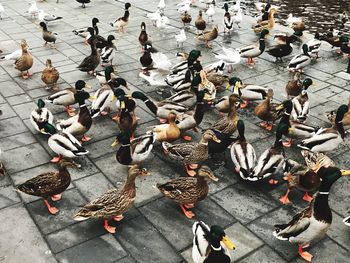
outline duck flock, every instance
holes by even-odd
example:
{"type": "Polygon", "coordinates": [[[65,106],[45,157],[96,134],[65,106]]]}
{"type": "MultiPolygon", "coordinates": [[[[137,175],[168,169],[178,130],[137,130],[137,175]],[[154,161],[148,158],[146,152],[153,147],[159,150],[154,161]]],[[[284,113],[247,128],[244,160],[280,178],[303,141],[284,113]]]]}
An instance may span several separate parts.
{"type": "MultiPolygon", "coordinates": [[[[289,194],[293,188],[305,193],[303,198],[308,204],[288,222],[276,222],[274,234],[275,238],[298,245],[298,254],[306,261],[311,261],[313,256],[304,249],[326,235],[332,223],[332,213],[328,203],[328,197],[332,184],[343,176],[350,175],[350,170],[340,169],[326,154],[337,149],[346,139],[346,130],[350,125],[350,102],[325,112],[330,122],[329,127],[315,127],[309,124],[310,104],[308,88],[315,85],[314,80],[303,75],[311,63],[322,63],[319,59],[320,48],[327,43],[345,55],[350,53],[349,38],[334,29],[324,33],[317,33],[311,38],[305,36],[306,25],[303,20],[290,14],[285,22],[291,30],[287,33],[276,31],[275,17],[279,8],[268,3],[256,3],[256,8],[262,13],[254,19],[251,34],[257,36],[257,42],[237,48],[221,46],[221,52],[213,52],[216,60],[201,64],[203,52],[197,49],[186,50],[186,41],[191,37],[204,44],[209,51],[219,34],[228,35],[239,31],[247,23],[240,1],[231,2],[225,1],[216,3],[210,0],[184,0],[177,3],[178,18],[183,27],[173,38],[179,50],[176,63],[152,45],[152,38],[147,32],[147,25],[164,34],[172,21],[165,14],[168,8],[165,0],[160,0],[154,13],[148,13],[140,25],[140,33],[135,47],[141,48],[139,77],[143,79],[145,85],[158,86],[170,91],[170,96],[160,102],[138,90],[131,91],[127,80],[119,76],[115,64],[118,60],[117,41],[128,35],[128,23],[132,18],[131,3],[124,3],[124,14],[109,24],[118,32],[102,37],[98,29],[99,18],[94,17],[88,27],[72,29],[72,37],[82,37],[82,45],[90,45],[91,52],[75,69],[90,74],[98,80],[99,87],[92,87],[82,80],[77,80],[75,86],[61,90],[58,85],[59,73],[54,66],[55,62],[48,57],[40,78],[52,94],[45,99],[38,99],[36,108],[30,113],[30,120],[35,130],[47,137],[48,146],[56,156],[51,161],[57,164],[58,170],[41,174],[17,186],[17,190],[27,194],[42,197],[50,214],[54,215],[60,212],[52,203],[61,199],[61,195],[71,183],[68,167],[81,167],[72,159],[90,154],[83,144],[93,139],[87,135],[96,118],[108,118],[112,111],[114,116],[110,121],[118,126],[116,138],[112,145],[116,150],[116,159],[120,165],[128,166],[128,172],[123,187],[111,189],[99,197],[77,210],[74,220],[103,219],[105,231],[115,234],[116,228],[110,225],[110,220],[121,221],[124,213],[133,206],[137,193],[134,180],[140,176],[149,176],[152,172],[142,167],[153,151],[159,151],[168,160],[174,160],[183,167],[185,176],[169,181],[159,182],[155,187],[166,197],[179,204],[181,210],[188,219],[194,218],[195,204],[205,199],[209,190],[208,180],[214,183],[219,180],[211,169],[203,163],[217,154],[229,151],[234,169],[231,174],[251,184],[265,184],[276,185],[282,177],[287,182],[287,191],[278,199],[284,204],[290,203],[289,194]],[[278,92],[286,94],[288,99],[280,103],[273,102],[274,90],[261,85],[246,83],[233,73],[237,64],[244,63],[241,58],[247,58],[248,65],[247,69],[255,67],[256,59],[265,52],[276,59],[276,65],[287,57],[291,80],[278,92]],[[261,120],[260,127],[270,133],[275,133],[275,140],[260,156],[256,156],[254,147],[245,138],[245,120],[239,115],[243,111],[249,111],[261,120]],[[145,105],[161,124],[149,127],[143,135],[138,132],[139,117],[134,113],[139,105],[145,105]],[[45,104],[52,104],[56,107],[65,107],[68,117],[57,121],[45,104]],[[289,148],[294,145],[299,148],[305,163],[299,163],[287,157],[289,148]],[[199,127],[207,111],[213,111],[217,116],[208,129],[203,130],[199,127]],[[201,139],[195,142],[189,131],[201,132],[201,139]],[[214,20],[223,9],[224,13],[220,20],[214,20]],[[297,51],[292,43],[301,44],[297,51]],[[267,38],[272,38],[273,44],[267,44],[267,38]],[[104,71],[95,71],[100,66],[104,66],[104,71]]],[[[210,226],[201,221],[193,223],[193,245],[192,256],[194,262],[231,262],[230,249],[236,248],[219,224],[210,226]]],[[[50,31],[50,24],[63,18],[39,9],[40,4],[32,1],[26,14],[39,21],[45,48],[61,48],[56,44],[57,34],[50,31]]],[[[20,43],[20,49],[2,56],[1,60],[14,60],[14,66],[25,80],[30,78],[34,59],[30,52],[30,45],[24,38],[20,43]]],[[[90,0],[76,0],[84,8],[88,9],[90,0]]],[[[0,14],[3,18],[7,11],[0,5],[0,14]]],[[[344,219],[345,225],[350,225],[350,217],[344,219]]],[[[6,170],[1,163],[1,170],[4,175],[6,170]]]]}

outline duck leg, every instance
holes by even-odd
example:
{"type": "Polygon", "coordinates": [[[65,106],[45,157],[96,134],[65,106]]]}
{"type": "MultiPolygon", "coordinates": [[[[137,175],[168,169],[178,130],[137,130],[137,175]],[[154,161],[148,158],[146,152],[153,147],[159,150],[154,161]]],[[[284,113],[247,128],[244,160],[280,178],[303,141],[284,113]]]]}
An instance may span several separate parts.
{"type": "Polygon", "coordinates": [[[61,200],[62,196],[61,194],[59,194],[51,196],[51,200],[53,201],[57,201],[61,200]]]}
{"type": "Polygon", "coordinates": [[[21,75],[23,79],[28,79],[28,75],[25,73],[21,72],[21,75]]]}
{"type": "Polygon", "coordinates": [[[109,233],[114,234],[116,231],[116,227],[113,227],[108,224],[108,220],[105,219],[104,222],[104,227],[109,233]]]}
{"type": "Polygon", "coordinates": [[[304,247],[300,246],[298,248],[298,253],[302,258],[308,262],[311,262],[313,255],[308,252],[304,251],[303,252],[303,248],[304,247]]]}
{"type": "Polygon", "coordinates": [[[50,160],[50,161],[54,163],[58,163],[62,158],[62,157],[63,156],[59,155],[57,156],[50,160]]]}
{"type": "Polygon", "coordinates": [[[188,175],[192,177],[196,175],[196,172],[192,169],[190,165],[185,165],[186,171],[188,175]]]}
{"type": "Polygon", "coordinates": [[[111,110],[110,107],[106,107],[103,112],[102,110],[100,113],[101,116],[105,116],[109,114],[111,110]]]}
{"type": "Polygon", "coordinates": [[[306,191],[302,199],[308,202],[311,202],[313,199],[312,195],[311,197],[306,191]]]}
{"type": "Polygon", "coordinates": [[[74,114],[75,109],[71,106],[69,105],[67,106],[66,107],[66,111],[69,116],[75,116],[75,112],[74,114]]]}
{"type": "Polygon", "coordinates": [[[289,141],[284,142],[286,141],[282,142],[282,143],[284,147],[288,148],[292,147],[293,143],[293,141],[290,137],[288,140],[289,141]]]}
{"type": "Polygon", "coordinates": [[[279,200],[282,202],[280,203],[286,204],[290,203],[290,201],[288,197],[289,193],[290,193],[290,189],[289,188],[284,196],[282,196],[279,200]]]}
{"type": "Polygon", "coordinates": [[[250,101],[249,100],[245,100],[245,103],[241,103],[240,106],[240,108],[244,109],[245,108],[250,104],[250,101]]]}
{"type": "Polygon", "coordinates": [[[183,137],[182,138],[186,141],[191,141],[192,139],[193,138],[189,135],[185,135],[187,134],[183,135],[183,137]]]}
{"type": "Polygon", "coordinates": [[[49,212],[53,215],[57,214],[59,211],[56,207],[50,205],[48,201],[45,199],[44,198],[44,202],[49,212]]]}
{"type": "Polygon", "coordinates": [[[82,138],[81,139],[82,142],[86,142],[91,140],[91,137],[88,136],[84,134],[82,138]]]}
{"type": "Polygon", "coordinates": [[[124,217],[123,215],[120,215],[113,217],[113,220],[118,221],[118,222],[122,220],[124,217]]]}
{"type": "Polygon", "coordinates": [[[278,184],[278,180],[272,179],[271,179],[267,182],[271,185],[275,185],[278,184]]]}
{"type": "Polygon", "coordinates": [[[180,207],[182,211],[185,215],[187,218],[191,219],[193,218],[195,214],[191,211],[187,210],[184,204],[181,204],[180,207]]]}

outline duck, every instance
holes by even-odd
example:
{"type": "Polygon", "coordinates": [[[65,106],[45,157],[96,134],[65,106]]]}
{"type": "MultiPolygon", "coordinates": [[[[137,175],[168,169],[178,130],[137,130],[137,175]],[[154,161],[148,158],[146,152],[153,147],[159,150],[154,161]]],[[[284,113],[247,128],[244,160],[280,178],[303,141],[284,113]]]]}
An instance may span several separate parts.
{"type": "Polygon", "coordinates": [[[299,23],[303,21],[303,19],[302,18],[293,16],[293,14],[291,13],[289,14],[288,15],[288,16],[286,20],[286,23],[290,26],[295,23],[299,23]]]}
{"type": "Polygon", "coordinates": [[[160,0],[157,7],[158,7],[159,10],[164,11],[165,7],[166,7],[165,0],[160,0]]]}
{"type": "Polygon", "coordinates": [[[132,98],[142,100],[153,114],[162,119],[166,119],[171,111],[179,115],[187,111],[188,111],[188,107],[185,106],[181,104],[168,100],[166,100],[156,103],[151,100],[143,93],[139,91],[134,91],[131,95],[132,98]]]}
{"type": "Polygon", "coordinates": [[[229,111],[226,117],[221,118],[213,124],[212,123],[211,129],[213,129],[225,134],[230,135],[231,135],[236,131],[237,127],[237,123],[239,119],[239,118],[236,111],[237,106],[239,106],[242,101],[236,94],[231,94],[229,97],[229,111]]]}
{"type": "Polygon", "coordinates": [[[306,166],[294,161],[295,160],[287,159],[286,162],[288,169],[287,175],[282,178],[287,182],[287,188],[288,186],[287,192],[278,200],[285,205],[291,203],[288,197],[290,192],[294,187],[301,191],[305,192],[305,193],[302,199],[305,201],[310,202],[312,201],[312,197],[307,193],[314,191],[318,189],[321,183],[321,179],[317,175],[317,171],[311,170],[306,166]]]}
{"type": "MultiPolygon", "coordinates": [[[[18,49],[9,54],[5,55],[0,57],[0,60],[15,60],[15,61],[19,58],[21,57],[22,53],[22,48],[18,49]]],[[[21,40],[21,45],[22,47],[22,42],[25,47],[26,45],[28,50],[29,49],[26,40],[22,39],[24,40],[21,40]]]]}
{"type": "Polygon", "coordinates": [[[104,70],[95,73],[96,76],[95,76],[99,83],[101,87],[106,84],[113,79],[114,79],[117,77],[115,73],[116,73],[114,67],[111,65],[107,66],[106,66],[104,70]]]}
{"type": "Polygon", "coordinates": [[[303,88],[300,94],[292,99],[293,106],[293,110],[291,113],[291,119],[300,122],[305,122],[307,117],[310,112],[310,104],[308,96],[307,90],[310,86],[314,85],[312,79],[308,78],[305,78],[303,82],[303,88]]]}
{"type": "Polygon", "coordinates": [[[251,144],[247,141],[244,134],[245,132],[245,126],[243,120],[238,120],[237,124],[237,128],[239,135],[235,142],[231,145],[230,150],[231,159],[235,166],[235,172],[241,176],[241,178],[245,180],[253,174],[253,170],[255,166],[256,160],[256,155],[255,150],[251,144]]]}
{"type": "Polygon", "coordinates": [[[208,23],[211,19],[212,23],[214,21],[213,17],[216,13],[214,6],[214,4],[210,4],[208,9],[206,10],[206,14],[208,17],[208,23]]]}
{"type": "Polygon", "coordinates": [[[146,168],[141,168],[137,165],[132,165],[128,170],[128,174],[125,182],[121,188],[113,188],[109,190],[100,196],[83,206],[74,216],[74,220],[79,221],[86,220],[92,218],[104,218],[104,229],[108,232],[112,234],[116,233],[116,228],[109,225],[108,219],[112,218],[113,220],[117,221],[121,221],[123,218],[123,214],[129,210],[134,204],[136,196],[136,192],[135,179],[140,176],[149,176],[150,174],[146,168]]]}
{"type": "Polygon", "coordinates": [[[75,162],[68,160],[62,159],[58,164],[58,171],[51,171],[40,174],[37,176],[28,180],[23,183],[18,185],[16,188],[17,191],[25,193],[29,195],[43,197],[45,205],[50,213],[50,214],[55,215],[60,211],[54,206],[50,205],[49,198],[53,201],[57,201],[61,199],[61,195],[69,186],[71,182],[71,177],[69,171],[66,169],[69,167],[80,167],[75,162]]]}
{"type": "Polygon", "coordinates": [[[80,135],[82,135],[82,139],[80,139],[84,142],[91,140],[91,138],[84,134],[90,129],[90,128],[92,124],[92,119],[90,115],[90,113],[85,103],[85,100],[89,99],[90,96],[88,92],[83,91],[79,91],[74,95],[75,99],[78,103],[80,109],[79,114],[69,118],[70,119],[62,120],[58,121],[57,125],[57,129],[60,130],[67,132],[75,136],[80,135]]]}
{"type": "Polygon", "coordinates": [[[177,117],[176,113],[172,112],[170,112],[167,119],[168,123],[166,123],[150,127],[158,142],[162,142],[164,141],[171,142],[175,141],[180,138],[181,132],[179,128],[176,123],[176,119],[177,117]]]}
{"type": "Polygon", "coordinates": [[[40,22],[40,24],[38,24],[42,27],[43,31],[42,36],[45,42],[44,45],[45,47],[47,44],[48,43],[53,43],[54,48],[55,47],[55,43],[57,39],[56,35],[58,34],[47,30],[47,26],[45,22],[40,22]]]}
{"type": "Polygon", "coordinates": [[[140,44],[142,45],[140,46],[144,46],[149,40],[149,37],[146,31],[146,26],[145,22],[142,22],[141,25],[141,31],[138,39],[140,44]]]}
{"type": "Polygon", "coordinates": [[[327,167],[336,166],[334,161],[325,154],[321,152],[314,152],[306,150],[301,150],[301,154],[304,158],[305,163],[308,168],[308,169],[316,171],[321,167],[323,166],[327,167]]]}
{"type": "Polygon", "coordinates": [[[296,55],[292,58],[287,67],[289,71],[295,72],[296,71],[303,72],[305,67],[309,65],[311,62],[311,57],[308,52],[308,48],[307,44],[303,44],[302,47],[303,53],[296,55]]]}
{"type": "Polygon", "coordinates": [[[298,254],[304,259],[310,263],[313,256],[308,252],[302,250],[302,249],[319,240],[326,234],[332,223],[332,212],[329,206],[328,200],[329,192],[333,184],[341,177],[350,175],[350,171],[346,170],[341,170],[336,167],[321,167],[317,172],[317,174],[322,180],[319,190],[314,194],[313,199],[310,205],[294,216],[292,220],[286,224],[276,224],[273,234],[277,239],[290,242],[290,243],[298,245],[298,254]]]}
{"type": "Polygon", "coordinates": [[[74,111],[76,110],[70,106],[76,103],[77,103],[75,95],[76,95],[78,91],[82,90],[83,88],[90,89],[91,89],[91,85],[90,87],[86,82],[82,80],[78,80],[75,84],[75,88],[67,88],[61,91],[59,91],[51,95],[46,99],[45,100],[46,102],[51,103],[55,105],[61,105],[66,107],[66,110],[69,116],[73,116],[75,115],[74,111]]]}
{"type": "Polygon", "coordinates": [[[205,69],[205,71],[206,77],[209,82],[213,83],[213,84],[217,90],[218,89],[221,87],[225,87],[229,80],[229,76],[225,74],[223,74],[223,70],[226,64],[223,61],[220,65],[215,68],[209,69],[205,69]]]}
{"type": "Polygon", "coordinates": [[[216,97],[216,88],[214,84],[207,79],[206,72],[203,70],[201,70],[200,73],[195,75],[192,81],[192,85],[197,86],[198,84],[198,91],[205,90],[206,90],[204,98],[205,102],[210,105],[213,104],[216,97]],[[199,83],[196,85],[193,84],[197,81],[199,83]],[[197,75],[198,77],[195,76],[197,75]]]}
{"type": "Polygon", "coordinates": [[[198,34],[197,39],[205,42],[205,46],[209,48],[213,48],[212,47],[209,43],[209,41],[211,41],[215,40],[218,36],[218,27],[216,24],[211,30],[203,32],[199,35],[198,34]]]}
{"type": "Polygon", "coordinates": [[[234,21],[232,16],[231,18],[231,15],[229,11],[229,8],[227,3],[225,3],[224,6],[225,11],[224,16],[223,22],[224,26],[224,35],[226,32],[230,33],[233,29],[233,25],[234,21]]]}
{"type": "Polygon", "coordinates": [[[229,250],[234,250],[235,246],[231,240],[227,236],[222,227],[217,225],[213,225],[210,227],[201,221],[196,221],[192,227],[192,231],[194,236],[193,240],[192,253],[192,258],[194,263],[216,262],[225,263],[231,263],[231,256],[229,250]]]}
{"type": "Polygon", "coordinates": [[[291,45],[291,43],[295,41],[296,36],[294,35],[292,35],[286,38],[286,43],[276,45],[269,48],[266,51],[268,54],[276,58],[276,62],[278,61],[282,62],[283,61],[282,58],[291,54],[293,50],[293,48],[291,45]]]}
{"type": "Polygon", "coordinates": [[[130,17],[129,9],[131,6],[132,5],[128,2],[124,4],[125,10],[125,11],[123,16],[118,18],[109,24],[113,27],[116,27],[118,32],[125,32],[125,29],[129,22],[129,15],[130,17]]]}
{"type": "MultiPolygon", "coordinates": [[[[262,86],[261,86],[254,84],[243,84],[242,80],[238,77],[231,77],[229,80],[228,84],[227,89],[229,89],[233,86],[232,91],[233,93],[238,95],[241,99],[245,101],[245,102],[240,105],[241,108],[245,108],[249,105],[251,101],[259,100],[263,100],[267,98],[268,89],[262,86]]],[[[226,96],[222,98],[224,98],[226,103],[224,104],[221,100],[221,104],[218,104],[222,107],[220,109],[216,108],[221,112],[225,112],[229,109],[228,96],[226,96]]]]}
{"type": "MultiPolygon", "coordinates": [[[[81,27],[83,28],[79,28],[75,29],[72,31],[74,34],[84,38],[85,39],[84,42],[86,44],[88,44],[88,40],[91,36],[91,35],[88,30],[89,27],[81,27]]],[[[98,34],[97,30],[96,32],[97,27],[97,23],[99,23],[99,19],[95,17],[92,20],[92,27],[94,30],[94,34],[98,34]]]]}
{"type": "Polygon", "coordinates": [[[165,154],[166,154],[172,159],[182,162],[185,166],[186,171],[189,176],[195,176],[196,172],[192,169],[198,168],[198,163],[206,160],[209,158],[208,149],[208,141],[211,140],[220,143],[220,141],[212,130],[206,130],[203,134],[201,139],[199,143],[187,143],[173,144],[166,142],[162,142],[162,146],[164,150],[165,154]]]}
{"type": "Polygon", "coordinates": [[[76,0],[77,2],[82,4],[81,8],[82,7],[83,8],[87,7],[84,5],[91,2],[91,0],[76,0]]]}
{"type": "Polygon", "coordinates": [[[145,161],[149,156],[153,148],[153,146],[156,140],[155,136],[152,132],[144,134],[138,137],[131,140],[130,138],[131,136],[130,132],[122,132],[117,135],[115,140],[112,145],[112,148],[116,146],[120,143],[121,145],[116,154],[116,158],[119,163],[123,165],[128,165],[139,164],[145,161]]]}
{"type": "Polygon", "coordinates": [[[115,90],[120,90],[119,94],[114,94],[118,97],[119,105],[118,110],[116,116],[112,119],[116,121],[121,132],[129,132],[131,135],[132,140],[134,137],[134,133],[138,124],[138,122],[139,118],[138,118],[135,113],[136,103],[133,99],[128,99],[125,93],[122,89],[117,89],[115,90]]]}
{"type": "Polygon", "coordinates": [[[46,62],[46,66],[44,70],[42,72],[41,79],[46,85],[46,89],[48,89],[52,88],[53,90],[57,90],[58,88],[57,82],[59,78],[59,74],[58,70],[54,67],[53,67],[51,59],[47,59],[46,62]]]}
{"type": "Polygon", "coordinates": [[[241,56],[239,50],[222,47],[222,49],[223,53],[214,53],[215,57],[224,63],[228,70],[228,73],[231,73],[233,69],[233,65],[239,64],[241,60],[241,56]]]}
{"type": "Polygon", "coordinates": [[[175,36],[175,38],[177,45],[178,48],[181,44],[181,47],[183,47],[183,43],[187,40],[187,37],[184,29],[181,29],[178,35],[177,33],[175,36]]]}
{"type": "Polygon", "coordinates": [[[191,15],[187,12],[189,11],[184,11],[181,15],[181,20],[183,23],[184,27],[188,26],[191,23],[192,19],[191,15]]]}
{"type": "Polygon", "coordinates": [[[214,132],[218,139],[219,139],[220,143],[218,143],[214,141],[209,141],[208,144],[208,151],[210,155],[212,160],[218,164],[224,163],[221,161],[223,160],[218,160],[215,158],[216,154],[224,153],[224,162],[226,162],[226,158],[225,153],[228,148],[238,139],[232,135],[226,134],[216,130],[212,129],[209,129],[214,132]]]}
{"type": "Polygon", "coordinates": [[[21,41],[21,46],[22,52],[21,56],[17,59],[16,59],[14,63],[14,67],[21,72],[21,75],[23,79],[27,79],[33,74],[29,73],[29,69],[33,66],[33,57],[28,51],[28,46],[26,41],[21,41]]]}
{"type": "Polygon", "coordinates": [[[91,54],[83,59],[83,60],[77,68],[81,71],[83,72],[87,72],[89,74],[90,72],[94,73],[96,68],[97,68],[101,61],[100,56],[96,48],[96,40],[93,40],[90,46],[91,48],[91,54]]]}
{"type": "Polygon", "coordinates": [[[109,35],[107,38],[107,42],[106,46],[103,47],[100,54],[100,58],[102,63],[102,65],[107,65],[105,64],[113,65],[113,61],[115,57],[115,52],[116,54],[117,49],[113,42],[115,39],[116,38],[112,35],[109,35]]]}
{"type": "Polygon", "coordinates": [[[270,30],[274,27],[275,23],[274,15],[277,13],[276,9],[271,8],[268,15],[268,20],[264,21],[261,21],[256,24],[258,25],[253,25],[252,28],[253,29],[255,33],[260,33],[265,29],[270,30]]]}
{"type": "Polygon", "coordinates": [[[197,93],[195,89],[190,87],[189,89],[185,89],[175,93],[166,99],[178,103],[179,103],[189,108],[190,109],[194,108],[194,107],[196,104],[196,93],[197,93]]]}
{"type": "MultiPolygon", "coordinates": [[[[350,124],[350,111],[348,111],[344,116],[342,121],[343,125],[345,128],[349,128],[350,124]]],[[[326,113],[326,116],[329,121],[333,124],[334,124],[336,116],[336,110],[332,110],[332,111],[326,113]]],[[[350,96],[349,99],[348,107],[350,110],[350,96]]]]}
{"type": "Polygon", "coordinates": [[[45,103],[42,99],[38,99],[37,104],[37,108],[32,111],[30,115],[30,119],[31,123],[37,132],[42,132],[42,128],[43,124],[47,122],[48,123],[52,125],[54,120],[54,117],[52,113],[46,108],[45,107],[45,103]]]}
{"type": "Polygon", "coordinates": [[[200,201],[204,200],[208,194],[209,188],[206,178],[216,182],[218,179],[210,168],[206,166],[201,166],[198,170],[198,177],[181,177],[177,178],[165,183],[156,185],[159,191],[166,197],[179,204],[181,209],[184,214],[188,219],[192,219],[195,215],[190,209],[194,207],[194,205],[200,201]]]}
{"type": "Polygon", "coordinates": [[[203,18],[201,9],[200,11],[199,9],[199,14],[196,20],[195,21],[195,26],[197,30],[197,32],[195,33],[199,34],[199,30],[201,33],[202,31],[203,33],[206,28],[206,22],[203,18]]]}
{"type": "Polygon", "coordinates": [[[300,76],[301,76],[300,72],[296,72],[292,80],[288,81],[287,86],[286,84],[285,90],[287,94],[287,98],[289,99],[297,96],[302,93],[304,83],[305,81],[305,85],[310,81],[305,79],[306,80],[301,81],[300,76]]]}
{"type": "Polygon", "coordinates": [[[244,58],[248,58],[248,65],[255,65],[254,58],[255,58],[261,55],[264,51],[266,46],[265,43],[265,36],[270,33],[269,32],[267,29],[263,29],[260,34],[259,43],[258,45],[251,45],[244,47],[238,49],[239,52],[241,57],[244,58]]]}
{"type": "Polygon", "coordinates": [[[300,37],[301,36],[303,35],[303,32],[306,28],[305,23],[302,19],[302,21],[292,23],[290,26],[294,31],[294,33],[292,33],[300,37]]]}
{"type": "Polygon", "coordinates": [[[350,56],[350,52],[349,39],[348,37],[343,35],[339,39],[341,43],[341,44],[340,48],[343,53],[348,54],[349,58],[350,56]]]}
{"type": "Polygon", "coordinates": [[[343,223],[347,226],[350,226],[350,216],[347,217],[343,219],[343,223]]]}
{"type": "Polygon", "coordinates": [[[147,43],[144,47],[143,49],[144,53],[143,54],[140,58],[140,62],[143,67],[144,71],[155,70],[160,73],[165,74],[162,72],[168,73],[170,69],[172,66],[172,64],[168,57],[163,53],[155,49],[151,43],[147,43]]]}
{"type": "Polygon", "coordinates": [[[277,127],[276,132],[276,137],[274,145],[270,148],[264,151],[257,160],[257,164],[254,168],[253,173],[245,179],[251,181],[256,181],[271,177],[273,178],[268,181],[269,184],[274,185],[278,184],[278,180],[274,179],[275,176],[282,173],[285,169],[285,154],[282,142],[282,135],[287,134],[288,130],[288,126],[281,122],[277,127]]]}
{"type": "Polygon", "coordinates": [[[63,17],[57,16],[55,14],[51,14],[47,13],[43,10],[41,9],[42,10],[38,10],[38,21],[42,21],[47,23],[63,19],[63,17]]]}
{"type": "Polygon", "coordinates": [[[267,95],[265,99],[259,104],[255,107],[254,112],[256,116],[260,118],[264,122],[260,123],[261,127],[269,131],[271,131],[273,127],[274,126],[268,122],[274,122],[280,118],[283,113],[282,109],[284,108],[280,108],[276,107],[279,105],[272,103],[273,95],[273,91],[272,89],[268,89],[267,95]]]}
{"type": "Polygon", "coordinates": [[[320,39],[320,34],[317,32],[316,32],[313,39],[310,40],[306,43],[308,47],[308,52],[310,56],[316,58],[316,59],[319,58],[319,54],[321,45],[322,43],[320,39]]]}
{"type": "Polygon", "coordinates": [[[323,128],[319,129],[315,135],[310,138],[304,140],[297,146],[303,149],[308,150],[315,152],[326,152],[331,151],[335,149],[343,142],[345,135],[344,127],[342,121],[343,117],[349,110],[347,105],[341,105],[337,110],[336,119],[335,117],[335,122],[331,128],[323,128]]]}
{"type": "MultiPolygon", "coordinates": [[[[339,38],[339,31],[335,29],[331,28],[329,31],[321,35],[320,38],[321,41],[324,41],[331,45],[332,48],[336,47],[340,48],[341,44],[341,42],[339,38]]],[[[336,51],[339,52],[339,51],[340,50],[336,51]]]]}
{"type": "Polygon", "coordinates": [[[238,26],[236,27],[241,28],[240,24],[243,20],[243,18],[242,9],[239,9],[233,17],[233,22],[238,26]]]}

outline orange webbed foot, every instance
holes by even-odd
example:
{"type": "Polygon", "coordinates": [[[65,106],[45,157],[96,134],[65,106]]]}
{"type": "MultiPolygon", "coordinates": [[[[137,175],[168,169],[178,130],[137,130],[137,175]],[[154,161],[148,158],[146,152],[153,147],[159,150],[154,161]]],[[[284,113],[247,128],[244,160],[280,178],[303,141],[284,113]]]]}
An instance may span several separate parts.
{"type": "Polygon", "coordinates": [[[62,196],[61,194],[59,194],[51,196],[51,200],[53,201],[57,201],[61,200],[62,196]]]}
{"type": "Polygon", "coordinates": [[[44,200],[44,202],[48,210],[52,215],[56,215],[59,211],[60,210],[55,207],[50,205],[48,201],[46,200],[44,200]]]}
{"type": "Polygon", "coordinates": [[[298,254],[305,260],[308,262],[311,262],[312,260],[313,255],[308,252],[304,251],[303,251],[301,246],[299,246],[298,250],[298,254]]]}
{"type": "Polygon", "coordinates": [[[113,216],[113,220],[117,221],[121,221],[124,217],[123,215],[119,215],[114,217],[113,216]]]}
{"type": "Polygon", "coordinates": [[[312,195],[311,197],[306,191],[302,199],[308,202],[311,202],[313,199],[312,195]]]}
{"type": "Polygon", "coordinates": [[[188,135],[184,135],[183,138],[185,141],[191,141],[192,139],[192,137],[188,135]]]}
{"type": "Polygon", "coordinates": [[[60,161],[61,160],[61,156],[56,156],[58,157],[54,157],[54,158],[50,160],[51,162],[56,163],[60,161]]]}
{"type": "Polygon", "coordinates": [[[88,135],[83,135],[83,137],[81,139],[82,142],[86,142],[91,140],[91,137],[87,136],[88,135]]]}
{"type": "Polygon", "coordinates": [[[116,231],[116,227],[109,226],[108,221],[109,220],[104,220],[104,227],[109,233],[114,234],[116,231]]]}
{"type": "Polygon", "coordinates": [[[182,211],[188,219],[192,219],[195,215],[192,211],[188,211],[184,206],[185,205],[180,205],[180,207],[182,211]]]}

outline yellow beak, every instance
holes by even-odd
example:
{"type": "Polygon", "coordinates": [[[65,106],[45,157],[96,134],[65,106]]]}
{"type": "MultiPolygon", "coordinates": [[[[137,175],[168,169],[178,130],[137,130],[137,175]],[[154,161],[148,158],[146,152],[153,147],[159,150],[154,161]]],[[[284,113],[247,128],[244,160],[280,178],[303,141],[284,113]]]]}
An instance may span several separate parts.
{"type": "Polygon", "coordinates": [[[111,147],[114,147],[118,145],[119,143],[120,142],[116,139],[111,145],[111,147]]]}
{"type": "Polygon", "coordinates": [[[314,81],[311,85],[312,87],[316,87],[317,86],[315,82],[314,81]]]}
{"type": "Polygon", "coordinates": [[[228,249],[234,250],[235,248],[235,246],[231,240],[226,236],[224,236],[222,240],[222,241],[228,249]]]}
{"type": "Polygon", "coordinates": [[[39,132],[45,133],[45,129],[43,128],[39,130],[41,131],[39,132]]]}
{"type": "Polygon", "coordinates": [[[213,136],[213,141],[217,143],[221,143],[221,140],[219,139],[215,136],[214,138],[213,136]]]}
{"type": "Polygon", "coordinates": [[[292,128],[288,128],[288,133],[290,133],[294,130],[292,128]]]}
{"type": "Polygon", "coordinates": [[[226,88],[228,90],[229,90],[231,86],[229,85],[231,84],[227,83],[226,88]]]}
{"type": "Polygon", "coordinates": [[[285,105],[281,104],[277,106],[276,109],[277,110],[281,110],[285,107],[283,106],[285,105]]]}
{"type": "Polygon", "coordinates": [[[87,84],[86,84],[84,88],[91,89],[92,89],[92,86],[87,84]]]}
{"type": "Polygon", "coordinates": [[[344,176],[349,176],[350,174],[350,170],[341,170],[341,175],[344,176]]]}
{"type": "Polygon", "coordinates": [[[121,101],[120,106],[121,109],[125,109],[126,106],[124,101],[121,101]]]}

